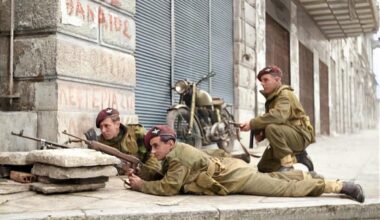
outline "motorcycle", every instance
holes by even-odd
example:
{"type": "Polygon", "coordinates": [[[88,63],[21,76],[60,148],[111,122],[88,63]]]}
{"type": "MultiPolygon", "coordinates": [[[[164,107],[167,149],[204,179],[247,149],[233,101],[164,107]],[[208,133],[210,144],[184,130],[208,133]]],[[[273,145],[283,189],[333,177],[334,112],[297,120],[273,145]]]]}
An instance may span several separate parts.
{"type": "Polygon", "coordinates": [[[232,116],[227,109],[227,105],[221,98],[212,98],[210,94],[204,90],[197,87],[202,82],[214,76],[216,73],[211,72],[196,82],[190,82],[186,80],[178,80],[173,88],[180,96],[178,104],[175,105],[168,109],[167,118],[167,124],[175,130],[177,134],[177,140],[191,145],[197,148],[214,143],[221,149],[223,149],[227,152],[231,152],[234,146],[234,142],[238,137],[239,129],[232,116]]]}

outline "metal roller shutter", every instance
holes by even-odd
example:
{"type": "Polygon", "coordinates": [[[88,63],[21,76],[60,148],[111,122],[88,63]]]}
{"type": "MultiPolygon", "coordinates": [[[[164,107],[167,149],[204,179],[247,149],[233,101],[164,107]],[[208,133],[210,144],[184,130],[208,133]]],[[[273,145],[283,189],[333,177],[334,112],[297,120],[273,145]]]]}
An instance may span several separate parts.
{"type": "MultiPolygon", "coordinates": [[[[139,117],[139,121],[148,128],[155,124],[165,123],[167,109],[171,104],[171,95],[170,88],[171,70],[174,74],[174,81],[185,79],[196,81],[207,74],[211,67],[217,74],[212,80],[212,95],[224,98],[229,104],[233,104],[233,41],[232,37],[233,31],[232,0],[212,0],[211,23],[210,22],[210,1],[174,1],[174,38],[175,48],[171,48],[171,0],[145,1],[136,1],[136,52],[135,50],[137,78],[135,94],[136,94],[136,113],[139,117]],[[173,51],[174,59],[171,64],[171,55],[173,51]]],[[[209,91],[209,81],[205,81],[198,86],[203,89],[209,91]]]]}
{"type": "MultiPolygon", "coordinates": [[[[175,46],[174,77],[175,81],[182,79],[187,79],[191,81],[196,81],[198,80],[208,73],[209,69],[209,36],[208,15],[209,5],[208,1],[175,1],[175,46]]],[[[200,84],[200,88],[208,90],[208,82],[207,80],[200,84]]]]}
{"type": "Polygon", "coordinates": [[[170,89],[171,52],[171,40],[170,36],[171,30],[171,17],[170,0],[158,1],[137,1],[135,21],[136,21],[136,49],[135,53],[136,63],[136,88],[135,92],[136,98],[136,113],[139,117],[139,122],[148,128],[156,124],[161,124],[165,123],[166,117],[166,111],[171,104],[170,89]]]}
{"type": "Polygon", "coordinates": [[[221,97],[229,104],[233,105],[233,79],[234,81],[233,74],[233,8],[231,0],[213,0],[211,10],[211,58],[212,64],[211,68],[216,74],[212,80],[212,96],[221,97]]]}

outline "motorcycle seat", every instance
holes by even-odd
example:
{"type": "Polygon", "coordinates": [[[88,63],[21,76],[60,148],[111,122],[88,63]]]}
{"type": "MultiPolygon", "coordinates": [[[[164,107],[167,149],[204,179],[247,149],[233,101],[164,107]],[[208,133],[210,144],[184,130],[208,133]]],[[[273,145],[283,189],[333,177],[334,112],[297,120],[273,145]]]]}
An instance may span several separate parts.
{"type": "Polygon", "coordinates": [[[225,103],[224,100],[216,97],[213,97],[212,100],[212,104],[215,106],[220,106],[224,104],[225,103]]]}

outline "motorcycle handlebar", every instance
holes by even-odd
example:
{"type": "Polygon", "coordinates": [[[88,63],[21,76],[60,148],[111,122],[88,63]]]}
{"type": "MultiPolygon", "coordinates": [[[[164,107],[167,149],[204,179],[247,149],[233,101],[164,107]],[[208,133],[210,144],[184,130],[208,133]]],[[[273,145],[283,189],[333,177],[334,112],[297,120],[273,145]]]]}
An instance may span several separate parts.
{"type": "Polygon", "coordinates": [[[216,75],[217,74],[213,71],[209,72],[206,76],[202,77],[199,81],[196,82],[196,86],[197,85],[203,81],[216,75]]]}

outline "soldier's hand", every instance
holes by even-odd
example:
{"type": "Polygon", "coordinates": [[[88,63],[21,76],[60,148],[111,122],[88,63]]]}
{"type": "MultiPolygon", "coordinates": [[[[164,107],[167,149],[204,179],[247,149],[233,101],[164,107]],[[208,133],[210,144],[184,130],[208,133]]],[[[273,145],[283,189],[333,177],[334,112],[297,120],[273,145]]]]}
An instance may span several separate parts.
{"type": "Polygon", "coordinates": [[[133,190],[137,191],[141,191],[142,186],[143,182],[143,180],[137,176],[133,174],[132,173],[129,177],[128,175],[130,185],[133,190]]]}
{"type": "Polygon", "coordinates": [[[265,139],[265,134],[263,130],[262,130],[259,132],[255,133],[255,140],[258,142],[260,142],[265,139]]]}
{"type": "Polygon", "coordinates": [[[251,130],[250,126],[250,122],[247,122],[240,124],[240,130],[243,131],[250,131],[251,130]]]}

